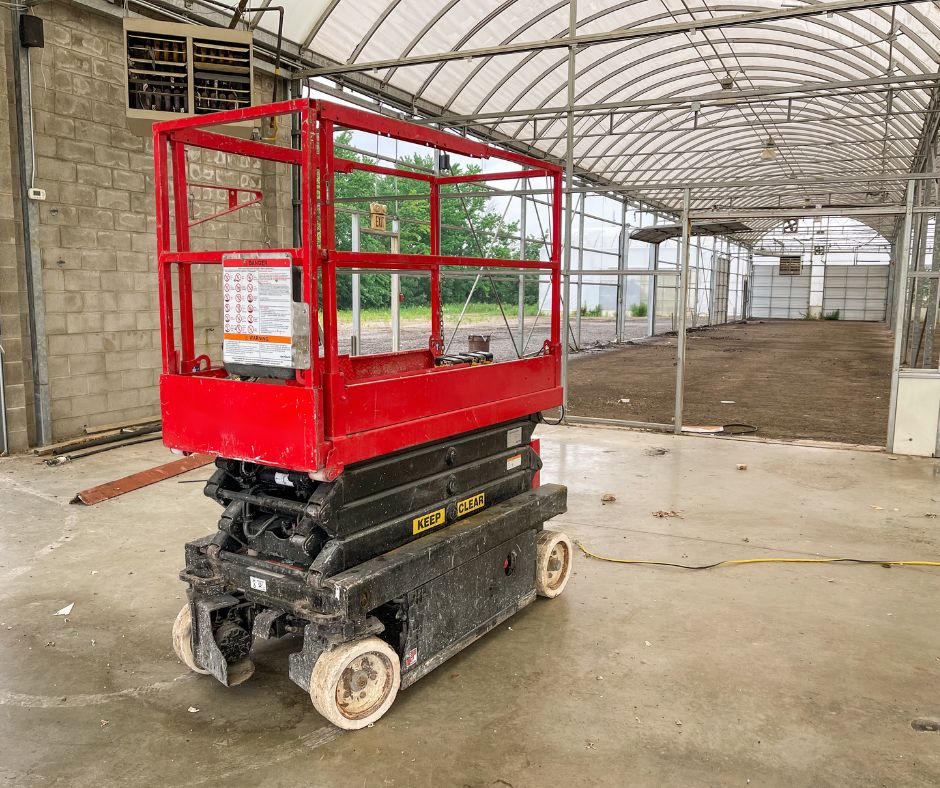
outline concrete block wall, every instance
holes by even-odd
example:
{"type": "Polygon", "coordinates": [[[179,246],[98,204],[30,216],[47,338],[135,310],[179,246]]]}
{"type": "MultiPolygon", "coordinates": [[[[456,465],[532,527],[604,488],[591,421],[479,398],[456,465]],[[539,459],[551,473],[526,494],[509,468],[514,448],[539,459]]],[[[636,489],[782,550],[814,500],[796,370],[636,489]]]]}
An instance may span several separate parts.
{"type": "Polygon", "coordinates": [[[13,452],[23,451],[28,447],[31,407],[31,386],[27,385],[29,377],[28,356],[29,350],[28,315],[25,291],[25,269],[20,241],[23,231],[19,200],[18,149],[14,122],[13,62],[10,41],[10,15],[7,9],[0,7],[0,345],[3,349],[3,369],[9,448],[13,452]]]}
{"type": "MultiPolygon", "coordinates": [[[[40,205],[39,231],[54,441],[77,435],[86,427],[157,415],[160,356],[155,244],[152,142],[127,130],[124,112],[123,50],[121,20],[71,3],[57,1],[37,5],[33,11],[45,20],[45,48],[31,50],[32,88],[37,170],[36,185],[46,190],[48,199],[40,205]]],[[[264,165],[240,157],[212,152],[189,151],[189,179],[204,183],[267,189],[264,206],[250,208],[193,230],[193,248],[258,248],[289,244],[289,174],[283,165],[264,165]],[[288,196],[270,194],[275,187],[288,196]]],[[[218,273],[210,270],[193,272],[197,350],[219,359],[221,296],[218,273]]],[[[191,189],[191,209],[195,217],[212,213],[226,205],[226,194],[215,189],[191,189]]],[[[271,83],[259,76],[257,102],[270,100],[271,83]]]]}

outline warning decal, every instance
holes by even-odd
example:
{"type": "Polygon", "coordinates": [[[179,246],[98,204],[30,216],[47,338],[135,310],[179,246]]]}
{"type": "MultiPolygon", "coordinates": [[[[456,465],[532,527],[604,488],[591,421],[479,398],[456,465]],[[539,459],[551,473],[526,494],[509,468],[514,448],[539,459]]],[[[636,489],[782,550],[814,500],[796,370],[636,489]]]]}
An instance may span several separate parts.
{"type": "Polygon", "coordinates": [[[445,520],[445,510],[442,508],[413,519],[413,536],[425,531],[443,524],[445,520]]]}
{"type": "Polygon", "coordinates": [[[458,502],[456,507],[457,517],[461,517],[480,509],[485,506],[485,492],[482,492],[458,502]]]}
{"type": "Polygon", "coordinates": [[[223,258],[223,362],[285,367],[292,367],[292,313],[292,271],[290,254],[256,253],[245,255],[229,255],[223,258]]]}

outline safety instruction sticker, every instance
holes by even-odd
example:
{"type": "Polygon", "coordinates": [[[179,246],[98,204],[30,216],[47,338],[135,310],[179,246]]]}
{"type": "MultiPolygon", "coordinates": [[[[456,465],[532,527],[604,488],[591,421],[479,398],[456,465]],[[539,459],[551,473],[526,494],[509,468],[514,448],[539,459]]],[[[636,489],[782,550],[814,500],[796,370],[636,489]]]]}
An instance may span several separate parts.
{"type": "Polygon", "coordinates": [[[456,511],[457,517],[462,517],[480,509],[485,506],[485,492],[481,492],[477,494],[457,502],[456,511]]]}
{"type": "Polygon", "coordinates": [[[507,458],[506,465],[507,472],[508,471],[514,470],[522,466],[522,454],[516,454],[507,458]]]}
{"type": "Polygon", "coordinates": [[[289,254],[267,253],[244,254],[223,257],[222,287],[223,291],[223,362],[283,367],[292,367],[293,310],[291,258],[289,254]]]}
{"type": "Polygon", "coordinates": [[[445,510],[442,508],[413,519],[413,536],[425,531],[441,525],[445,522],[445,510]]]}

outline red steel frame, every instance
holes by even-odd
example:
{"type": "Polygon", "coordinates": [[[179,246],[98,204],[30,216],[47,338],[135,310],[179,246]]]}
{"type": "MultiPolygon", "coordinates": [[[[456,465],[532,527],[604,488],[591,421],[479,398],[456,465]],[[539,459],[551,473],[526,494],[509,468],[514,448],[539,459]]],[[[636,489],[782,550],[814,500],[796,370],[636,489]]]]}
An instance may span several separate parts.
{"type": "Polygon", "coordinates": [[[329,481],[350,464],[562,404],[560,327],[561,169],[554,165],[429,128],[322,101],[299,99],[273,104],[154,124],[155,192],[162,359],[161,396],[164,442],[172,448],[213,454],[307,472],[329,481]],[[310,347],[316,349],[320,342],[317,305],[322,297],[322,350],[312,353],[310,369],[298,370],[290,381],[250,382],[229,378],[222,366],[194,353],[191,266],[221,263],[225,253],[286,252],[303,272],[304,298],[310,308],[310,347]],[[301,169],[301,247],[285,249],[192,251],[190,243],[185,149],[190,146],[292,165],[301,169]],[[551,272],[551,337],[535,357],[485,365],[433,366],[443,348],[440,279],[442,265],[531,269],[551,272]],[[546,261],[459,257],[440,254],[440,185],[503,179],[546,178],[552,183],[550,260],[546,261]],[[355,357],[340,354],[337,346],[336,269],[358,268],[429,271],[432,315],[429,349],[355,357]],[[422,180],[429,184],[431,254],[422,255],[340,251],[335,248],[334,175],[357,169],[422,180]],[[523,167],[521,171],[443,177],[335,158],[333,147],[334,127],[374,133],[480,159],[498,158],[523,167]],[[292,114],[300,115],[300,149],[225,136],[204,128],[232,122],[292,114]],[[173,272],[177,278],[178,304],[173,301],[173,272]],[[177,314],[179,347],[174,338],[177,314]]]}

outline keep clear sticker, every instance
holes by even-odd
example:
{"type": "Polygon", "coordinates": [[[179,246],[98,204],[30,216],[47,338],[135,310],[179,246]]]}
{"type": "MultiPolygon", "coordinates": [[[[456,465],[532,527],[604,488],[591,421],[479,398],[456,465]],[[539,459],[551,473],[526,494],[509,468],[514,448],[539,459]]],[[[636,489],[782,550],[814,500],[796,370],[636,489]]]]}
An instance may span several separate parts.
{"type": "Polygon", "coordinates": [[[292,301],[292,271],[290,254],[256,253],[243,255],[228,255],[223,258],[222,286],[223,290],[223,362],[283,367],[292,367],[293,310],[292,301]]]}

